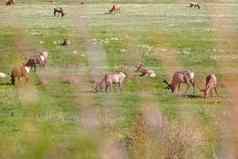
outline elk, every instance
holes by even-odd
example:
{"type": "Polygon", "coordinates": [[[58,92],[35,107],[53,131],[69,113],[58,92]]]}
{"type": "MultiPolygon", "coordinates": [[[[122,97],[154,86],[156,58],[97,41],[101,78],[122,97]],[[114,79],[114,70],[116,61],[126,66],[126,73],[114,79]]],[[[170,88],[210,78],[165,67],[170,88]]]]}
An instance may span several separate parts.
{"type": "Polygon", "coordinates": [[[20,65],[22,66],[14,67],[11,72],[11,73],[10,77],[11,75],[11,84],[14,85],[15,85],[16,80],[21,80],[23,77],[27,83],[29,80],[28,75],[27,75],[30,71],[31,70],[31,66],[30,65],[26,63],[27,64],[20,65]]]}
{"type": "Polygon", "coordinates": [[[59,16],[64,17],[65,15],[64,10],[63,12],[63,8],[59,7],[60,8],[54,8],[53,14],[55,15],[53,16],[59,16]]]}
{"type": "Polygon", "coordinates": [[[136,72],[140,72],[141,73],[140,75],[141,77],[145,76],[148,77],[152,77],[152,78],[156,77],[156,73],[152,70],[147,68],[145,68],[144,64],[138,64],[136,67],[135,73],[136,72]]]}
{"type": "Polygon", "coordinates": [[[6,6],[14,5],[15,4],[15,0],[6,0],[6,4],[5,2],[6,6]]]}
{"type": "Polygon", "coordinates": [[[190,2],[189,7],[192,8],[196,8],[200,9],[201,8],[199,4],[197,3],[199,2],[190,2]]]}
{"type": "Polygon", "coordinates": [[[103,89],[104,86],[105,88],[105,92],[108,92],[110,88],[110,91],[112,91],[113,84],[116,84],[121,90],[122,85],[124,81],[127,76],[126,73],[122,72],[118,72],[116,73],[109,73],[105,74],[103,78],[100,81],[96,82],[96,92],[98,92],[98,91],[103,89]]]}
{"type": "Polygon", "coordinates": [[[117,5],[113,4],[112,8],[109,10],[109,14],[116,13],[120,13],[120,7],[117,3],[117,5]]]}
{"type": "Polygon", "coordinates": [[[187,70],[183,71],[180,71],[176,72],[173,74],[171,83],[169,84],[167,80],[162,81],[168,86],[166,88],[171,90],[173,94],[174,92],[175,94],[176,89],[178,89],[177,91],[181,90],[180,89],[181,84],[186,84],[187,86],[185,93],[187,92],[191,85],[192,85],[193,89],[193,95],[195,92],[195,87],[194,76],[194,72],[187,70]]]}
{"type": "Polygon", "coordinates": [[[210,92],[212,97],[213,95],[213,89],[218,97],[217,84],[217,79],[215,75],[216,74],[209,74],[206,78],[205,88],[204,89],[200,89],[200,91],[204,93],[204,98],[207,98],[209,94],[210,92]]]}
{"type": "Polygon", "coordinates": [[[62,43],[59,45],[63,46],[67,46],[71,44],[70,40],[66,39],[64,39],[62,43]]]}
{"type": "Polygon", "coordinates": [[[38,65],[42,67],[45,67],[46,63],[47,65],[48,57],[48,52],[44,51],[45,52],[41,52],[40,54],[30,57],[27,61],[26,64],[31,67],[31,69],[35,70],[33,71],[36,72],[36,66],[38,65]]]}

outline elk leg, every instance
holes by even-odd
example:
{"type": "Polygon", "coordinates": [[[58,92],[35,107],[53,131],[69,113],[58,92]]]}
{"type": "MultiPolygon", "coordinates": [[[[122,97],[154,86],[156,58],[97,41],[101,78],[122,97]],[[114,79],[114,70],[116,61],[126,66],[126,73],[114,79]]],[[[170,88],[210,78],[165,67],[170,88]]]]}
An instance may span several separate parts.
{"type": "Polygon", "coordinates": [[[181,87],[181,83],[179,83],[177,87],[177,90],[175,87],[175,91],[176,89],[178,93],[179,94],[181,87]]]}
{"type": "Polygon", "coordinates": [[[213,97],[213,91],[215,90],[211,89],[210,92],[210,96],[213,97]]]}
{"type": "Polygon", "coordinates": [[[185,91],[184,94],[186,94],[190,87],[190,86],[187,82],[186,86],[187,86],[185,91]]]}
{"type": "Polygon", "coordinates": [[[15,85],[15,77],[12,76],[11,79],[11,84],[14,85],[15,85]]]}
{"type": "Polygon", "coordinates": [[[26,83],[27,82],[29,81],[29,77],[27,75],[25,78],[26,83]]]}
{"type": "Polygon", "coordinates": [[[219,95],[216,87],[214,87],[215,92],[218,97],[219,95]]]}
{"type": "Polygon", "coordinates": [[[36,72],[36,64],[33,65],[34,72],[36,72]]]}
{"type": "Polygon", "coordinates": [[[110,86],[110,92],[114,91],[113,90],[113,83],[111,83],[110,86]]]}
{"type": "Polygon", "coordinates": [[[118,83],[119,91],[122,91],[121,86],[121,82],[118,83]]]}
{"type": "Polygon", "coordinates": [[[193,95],[195,95],[195,84],[194,80],[189,81],[191,82],[193,89],[193,95]]]}
{"type": "Polygon", "coordinates": [[[108,92],[109,85],[107,83],[105,86],[105,92],[108,92]]]}

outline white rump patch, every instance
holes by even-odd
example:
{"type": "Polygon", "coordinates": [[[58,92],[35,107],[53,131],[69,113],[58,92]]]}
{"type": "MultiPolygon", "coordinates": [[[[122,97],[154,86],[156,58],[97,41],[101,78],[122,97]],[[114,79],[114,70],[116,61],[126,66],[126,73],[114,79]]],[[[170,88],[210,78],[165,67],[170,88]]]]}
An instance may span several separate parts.
{"type": "Polygon", "coordinates": [[[6,78],[8,76],[4,73],[0,72],[0,78],[6,78]]]}
{"type": "Polygon", "coordinates": [[[155,76],[156,78],[156,75],[153,71],[150,75],[150,77],[154,78],[155,76]]]}
{"type": "Polygon", "coordinates": [[[25,69],[28,74],[30,71],[30,67],[26,66],[25,65],[25,69]]]}
{"type": "Polygon", "coordinates": [[[121,75],[125,78],[126,78],[126,74],[122,72],[120,72],[121,75]]]}
{"type": "Polygon", "coordinates": [[[41,55],[40,54],[40,59],[43,61],[45,61],[45,57],[41,55]]]}
{"type": "Polygon", "coordinates": [[[48,52],[47,51],[43,51],[42,54],[46,59],[48,56],[48,52]]]}
{"type": "Polygon", "coordinates": [[[194,79],[194,72],[190,72],[189,74],[191,79],[194,79]]]}

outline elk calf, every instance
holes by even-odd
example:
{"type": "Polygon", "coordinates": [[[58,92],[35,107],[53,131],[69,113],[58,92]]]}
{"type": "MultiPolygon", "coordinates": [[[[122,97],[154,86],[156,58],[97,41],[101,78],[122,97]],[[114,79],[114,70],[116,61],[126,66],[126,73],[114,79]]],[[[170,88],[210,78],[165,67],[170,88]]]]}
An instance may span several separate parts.
{"type": "Polygon", "coordinates": [[[210,92],[212,97],[213,95],[213,89],[218,97],[217,84],[217,79],[215,75],[216,74],[209,74],[206,78],[205,89],[201,89],[200,91],[204,93],[204,98],[207,98],[209,94],[210,92]]]}
{"type": "Polygon", "coordinates": [[[55,15],[53,16],[59,16],[64,17],[65,15],[64,10],[63,12],[63,8],[59,7],[60,8],[54,8],[53,14],[55,15]]]}
{"type": "Polygon", "coordinates": [[[141,74],[140,73],[141,78],[143,76],[148,76],[154,78],[152,77],[156,77],[156,73],[152,70],[147,68],[145,68],[143,64],[140,64],[136,66],[136,71],[134,72],[140,72],[141,74]]]}
{"type": "Polygon", "coordinates": [[[169,84],[167,80],[162,81],[168,86],[166,88],[171,90],[173,94],[174,92],[175,94],[176,89],[180,90],[181,83],[182,85],[183,83],[187,85],[187,87],[185,93],[187,92],[191,85],[192,85],[193,89],[193,95],[195,92],[195,87],[194,76],[194,72],[190,71],[186,70],[188,71],[179,71],[174,73],[172,79],[171,83],[169,84]]]}

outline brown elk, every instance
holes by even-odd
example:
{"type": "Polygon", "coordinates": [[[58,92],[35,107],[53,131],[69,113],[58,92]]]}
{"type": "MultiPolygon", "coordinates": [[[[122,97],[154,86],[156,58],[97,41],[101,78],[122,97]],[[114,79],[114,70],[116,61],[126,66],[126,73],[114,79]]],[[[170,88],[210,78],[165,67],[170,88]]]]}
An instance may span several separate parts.
{"type": "Polygon", "coordinates": [[[194,72],[186,70],[187,71],[181,71],[175,72],[172,78],[172,80],[170,84],[169,84],[167,80],[162,81],[167,84],[167,89],[171,89],[172,93],[174,93],[177,88],[179,92],[181,84],[186,84],[187,86],[185,93],[187,92],[191,85],[192,85],[193,89],[193,95],[195,92],[195,87],[194,76],[194,72]]]}
{"type": "Polygon", "coordinates": [[[6,3],[4,3],[8,6],[13,5],[15,4],[15,0],[6,0],[6,3]]]}
{"type": "Polygon", "coordinates": [[[116,13],[120,13],[120,5],[116,4],[118,5],[113,4],[112,8],[109,10],[109,14],[116,13]]]}
{"type": "Polygon", "coordinates": [[[53,14],[55,15],[53,16],[59,16],[64,17],[65,15],[64,10],[63,12],[63,8],[59,7],[60,8],[54,8],[53,14]]]}
{"type": "Polygon", "coordinates": [[[47,65],[48,57],[48,52],[44,51],[45,52],[41,52],[40,54],[30,57],[27,61],[26,64],[32,68],[30,69],[33,69],[36,73],[36,66],[38,65],[42,67],[45,67],[46,63],[47,65]]]}
{"type": "Polygon", "coordinates": [[[104,88],[105,88],[105,92],[108,92],[110,88],[110,91],[112,91],[113,84],[117,85],[121,90],[122,85],[124,81],[127,76],[126,73],[122,72],[117,72],[119,73],[108,73],[104,75],[103,79],[99,80],[101,81],[96,82],[96,92],[103,89],[104,88]]]}
{"type": "Polygon", "coordinates": [[[205,88],[204,89],[200,89],[200,91],[204,93],[204,98],[207,98],[209,94],[210,92],[212,97],[213,95],[213,89],[218,97],[217,84],[217,79],[215,75],[216,74],[209,74],[206,78],[205,88]]]}
{"type": "Polygon", "coordinates": [[[20,65],[22,66],[14,67],[11,72],[11,73],[10,77],[11,75],[11,84],[14,85],[15,85],[16,80],[21,80],[23,77],[27,83],[29,80],[28,75],[27,75],[30,71],[31,70],[31,66],[26,63],[27,64],[20,65]]]}
{"type": "Polygon", "coordinates": [[[153,77],[151,78],[156,77],[156,74],[153,70],[146,68],[145,67],[143,64],[138,64],[136,67],[135,73],[136,72],[140,72],[141,74],[140,75],[141,77],[145,76],[148,77],[146,76],[151,77],[153,77]]]}

